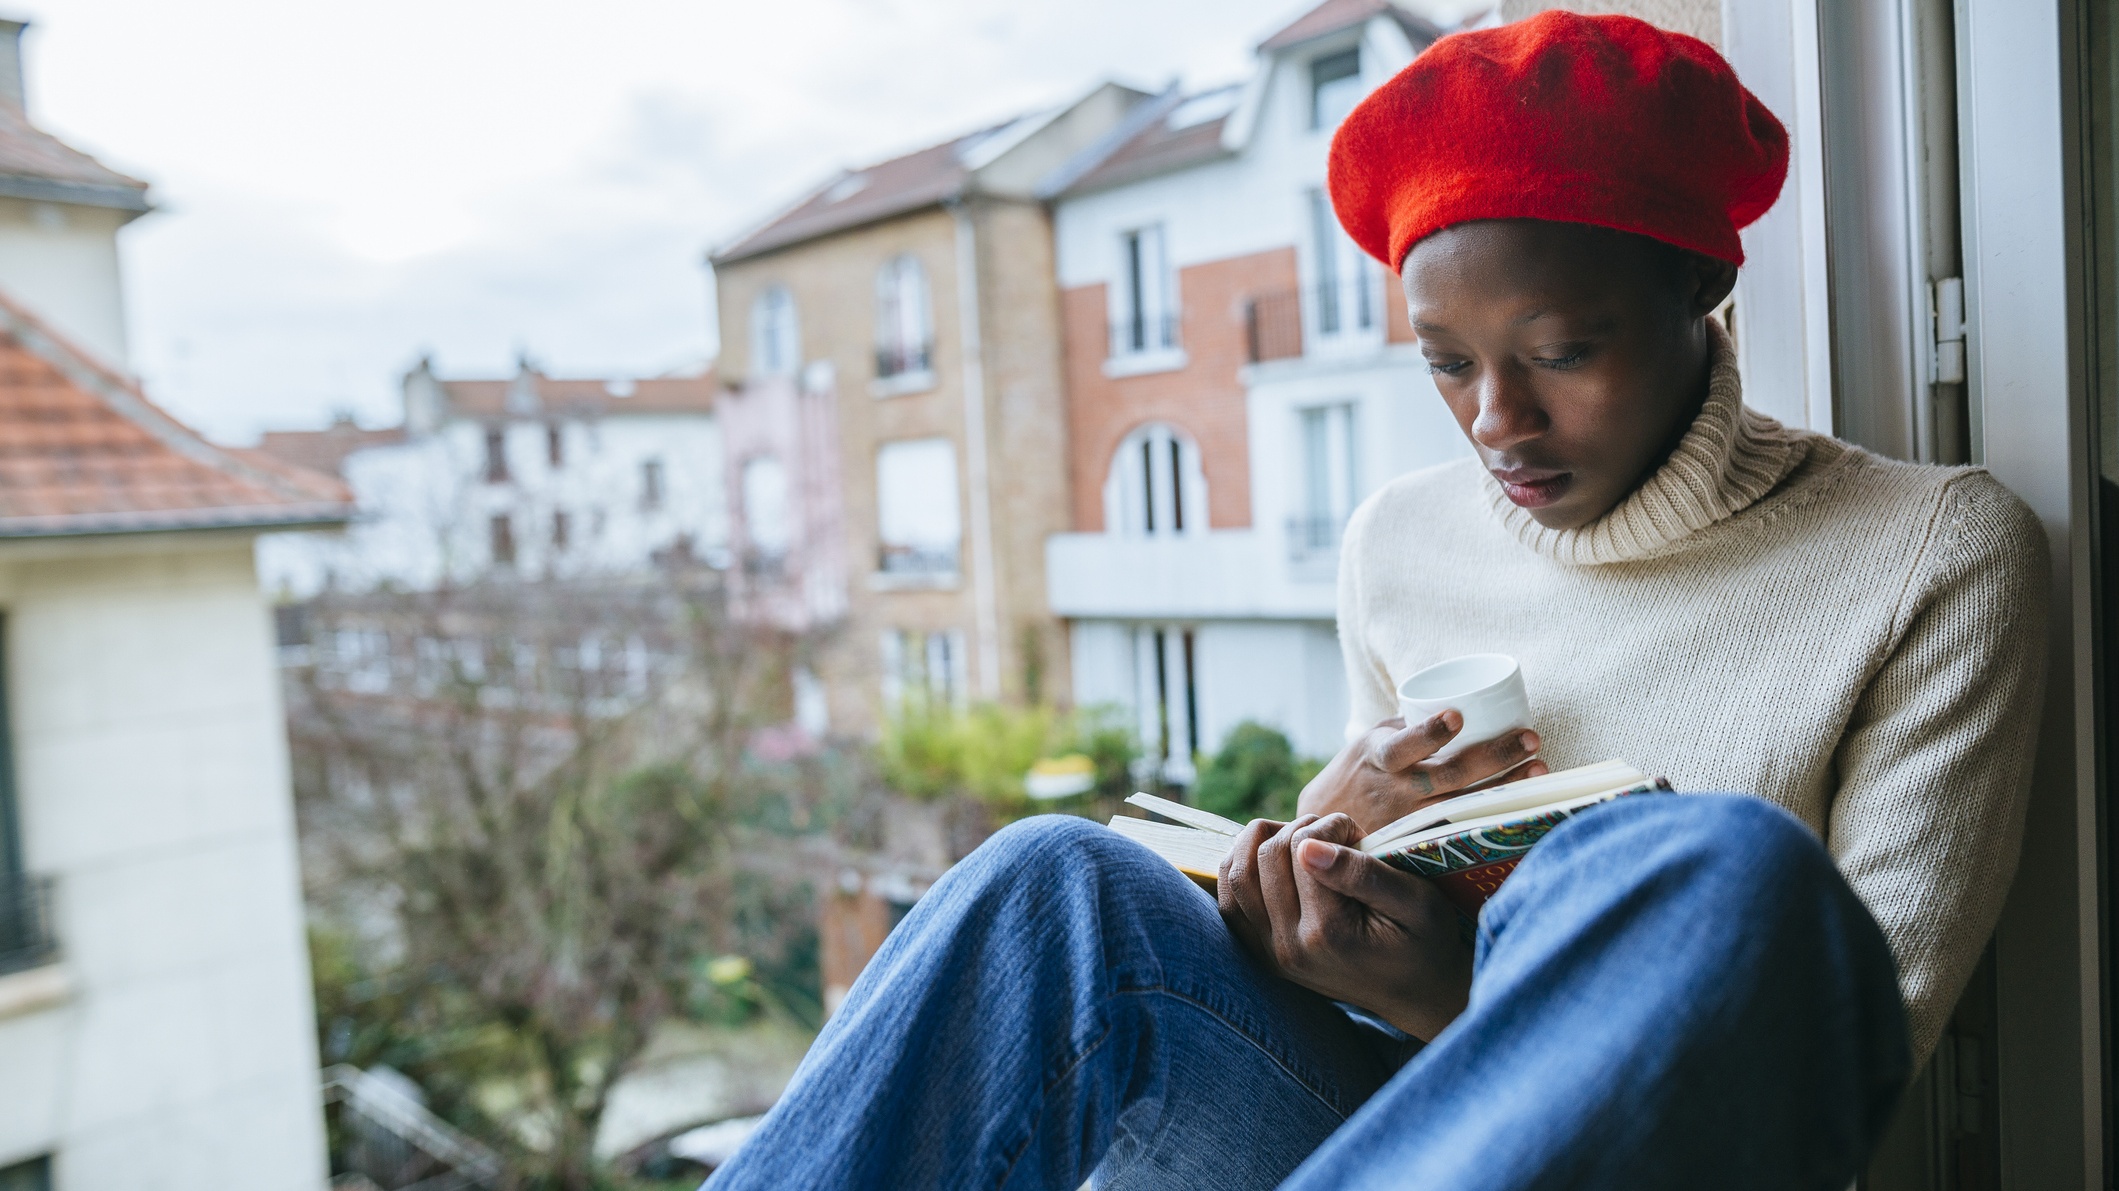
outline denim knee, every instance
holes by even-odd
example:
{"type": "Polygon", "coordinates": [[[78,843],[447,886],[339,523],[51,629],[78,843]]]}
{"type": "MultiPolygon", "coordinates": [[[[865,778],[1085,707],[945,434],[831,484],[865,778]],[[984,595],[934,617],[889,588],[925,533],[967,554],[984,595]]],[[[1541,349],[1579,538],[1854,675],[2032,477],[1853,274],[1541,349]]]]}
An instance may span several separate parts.
{"type": "Polygon", "coordinates": [[[1039,814],[1014,822],[991,836],[961,866],[987,881],[1011,883],[1029,880],[1045,890],[1119,884],[1184,882],[1172,867],[1141,846],[1092,820],[1065,814],[1039,814]]]}
{"type": "Polygon", "coordinates": [[[1483,920],[1495,925],[1512,915],[1518,903],[1541,887],[1571,886],[1585,877],[1606,896],[1624,900],[1623,890],[1691,888],[1695,893],[1710,893],[1731,908],[1748,904],[1770,914],[1796,890],[1838,893],[1845,884],[1819,840],[1802,821],[1776,805],[1751,795],[1683,794],[1625,797],[1562,824],[1525,859],[1522,872],[1502,888],[1483,920]]]}

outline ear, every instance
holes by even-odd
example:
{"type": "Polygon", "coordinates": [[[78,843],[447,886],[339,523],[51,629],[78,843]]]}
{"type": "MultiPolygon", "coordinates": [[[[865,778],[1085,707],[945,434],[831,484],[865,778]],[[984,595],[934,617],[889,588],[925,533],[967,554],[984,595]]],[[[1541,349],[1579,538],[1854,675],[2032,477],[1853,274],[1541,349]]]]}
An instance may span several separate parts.
{"type": "Polygon", "coordinates": [[[1738,267],[1734,263],[1699,253],[1687,252],[1688,283],[1692,293],[1689,308],[1690,316],[1696,319],[1710,314],[1726,300],[1733,289],[1738,273],[1738,267]]]}

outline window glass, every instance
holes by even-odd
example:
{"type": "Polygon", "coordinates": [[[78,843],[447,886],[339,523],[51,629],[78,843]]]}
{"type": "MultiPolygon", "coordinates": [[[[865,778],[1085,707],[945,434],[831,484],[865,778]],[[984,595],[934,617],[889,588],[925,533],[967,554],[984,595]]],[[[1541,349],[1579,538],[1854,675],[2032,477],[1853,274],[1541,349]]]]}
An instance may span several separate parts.
{"type": "Polygon", "coordinates": [[[1364,93],[1361,85],[1359,48],[1319,56],[1310,62],[1311,97],[1310,128],[1320,130],[1334,128],[1352,110],[1364,93]]]}
{"type": "Polygon", "coordinates": [[[789,495],[786,469],[776,457],[762,454],[744,462],[741,477],[742,513],[746,535],[752,547],[763,554],[773,556],[783,555],[792,545],[792,526],[789,514],[789,495]]]}
{"type": "Polygon", "coordinates": [[[506,514],[496,514],[489,520],[489,553],[494,566],[511,566],[515,560],[515,544],[511,517],[506,514]]]}
{"type": "Polygon", "coordinates": [[[1207,489],[1197,445],[1187,436],[1168,424],[1153,423],[1129,433],[1114,455],[1105,490],[1107,532],[1131,536],[1203,532],[1207,527],[1207,489]]]}
{"type": "Polygon", "coordinates": [[[1177,314],[1163,228],[1158,224],[1127,231],[1120,236],[1120,277],[1113,296],[1114,304],[1111,352],[1115,356],[1174,348],[1177,343],[1177,314]]]}
{"type": "Polygon", "coordinates": [[[1377,330],[1380,325],[1381,301],[1378,283],[1379,274],[1370,258],[1353,244],[1338,223],[1326,192],[1314,189],[1308,194],[1312,228],[1312,254],[1315,288],[1309,317],[1314,333],[1323,338],[1377,330]]]}
{"type": "Polygon", "coordinates": [[[643,462],[641,466],[641,506],[645,509],[657,509],[662,506],[665,495],[664,465],[660,459],[651,459],[643,462]]]}
{"type": "Polygon", "coordinates": [[[484,479],[490,483],[504,483],[510,478],[506,454],[506,439],[505,428],[493,427],[486,430],[484,438],[484,479]]]}
{"type": "Polygon", "coordinates": [[[884,378],[929,372],[932,338],[930,297],[925,271],[916,258],[903,254],[885,263],[877,274],[877,377],[884,378]]]}
{"type": "Polygon", "coordinates": [[[965,633],[957,629],[934,632],[892,629],[881,634],[882,691],[886,704],[895,706],[908,696],[920,696],[937,703],[960,705],[968,698],[968,671],[965,633]]]}
{"type": "Polygon", "coordinates": [[[877,449],[878,567],[884,572],[944,574],[957,571],[961,524],[954,445],[946,437],[888,442],[877,449]]]}
{"type": "Polygon", "coordinates": [[[798,316],[794,299],[785,287],[776,285],[763,290],[754,300],[751,315],[751,366],[754,373],[761,376],[793,376],[798,369],[801,353],[798,316]]]}
{"type": "Polygon", "coordinates": [[[1336,550],[1344,524],[1358,500],[1359,491],[1356,470],[1354,407],[1349,402],[1307,408],[1298,412],[1299,501],[1290,518],[1290,550],[1296,560],[1336,550]]]}

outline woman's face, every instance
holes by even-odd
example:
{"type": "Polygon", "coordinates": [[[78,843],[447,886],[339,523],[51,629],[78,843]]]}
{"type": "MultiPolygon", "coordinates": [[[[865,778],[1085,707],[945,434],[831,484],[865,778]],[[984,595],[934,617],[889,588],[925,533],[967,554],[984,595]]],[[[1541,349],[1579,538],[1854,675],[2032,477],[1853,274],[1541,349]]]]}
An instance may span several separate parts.
{"type": "Polygon", "coordinates": [[[1709,359],[1704,320],[1735,283],[1735,266],[1641,237],[1586,225],[1530,220],[1497,220],[1461,224],[1425,238],[1407,254],[1402,272],[1411,321],[1439,391],[1479,456],[1510,498],[1544,526],[1563,529],[1586,525],[1614,507],[1664,461],[1696,416],[1705,396],[1709,359]]]}

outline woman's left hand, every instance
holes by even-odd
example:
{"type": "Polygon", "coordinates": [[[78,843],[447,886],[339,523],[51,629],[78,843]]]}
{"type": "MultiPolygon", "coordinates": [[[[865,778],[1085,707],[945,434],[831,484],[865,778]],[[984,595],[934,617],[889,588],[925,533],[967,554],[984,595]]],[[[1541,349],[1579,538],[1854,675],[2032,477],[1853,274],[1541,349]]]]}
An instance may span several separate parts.
{"type": "Polygon", "coordinates": [[[1429,881],[1399,871],[1355,848],[1362,832],[1349,816],[1335,813],[1322,818],[1307,814],[1286,825],[1258,819],[1240,832],[1219,874],[1218,899],[1222,917],[1251,953],[1281,976],[1330,998],[1364,1008],[1412,1036],[1430,1040],[1463,1010],[1469,995],[1473,954],[1455,910],[1429,881]]]}

